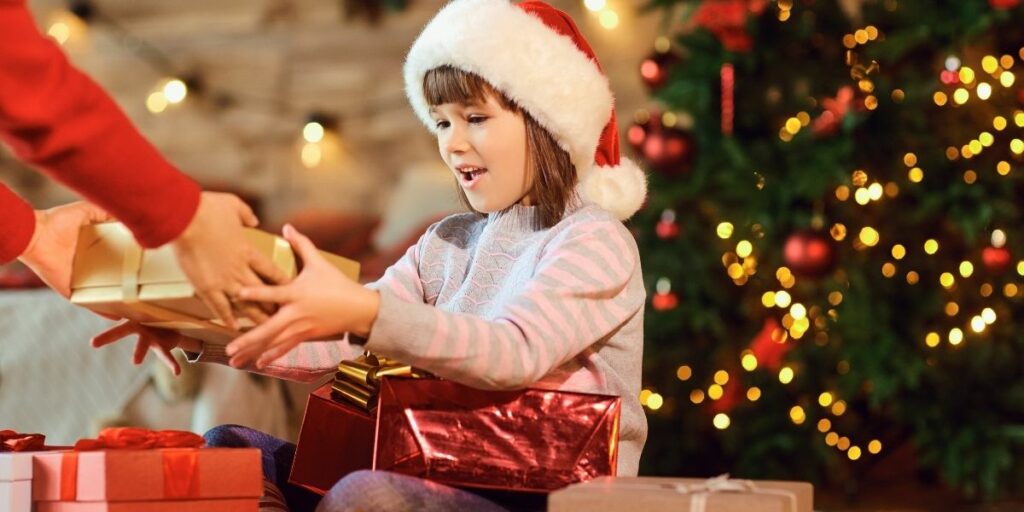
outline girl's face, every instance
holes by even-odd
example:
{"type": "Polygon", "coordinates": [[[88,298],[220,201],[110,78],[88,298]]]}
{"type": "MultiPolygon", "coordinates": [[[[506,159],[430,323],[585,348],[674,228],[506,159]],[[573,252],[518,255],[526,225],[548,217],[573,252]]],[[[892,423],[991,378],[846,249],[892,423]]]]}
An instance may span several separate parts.
{"type": "Polygon", "coordinates": [[[446,103],[431,107],[431,114],[436,124],[438,145],[442,158],[454,174],[474,210],[485,214],[500,211],[518,203],[529,206],[533,203],[527,192],[532,186],[532,180],[527,171],[526,128],[522,114],[504,109],[496,99],[488,94],[486,103],[446,103]]]}

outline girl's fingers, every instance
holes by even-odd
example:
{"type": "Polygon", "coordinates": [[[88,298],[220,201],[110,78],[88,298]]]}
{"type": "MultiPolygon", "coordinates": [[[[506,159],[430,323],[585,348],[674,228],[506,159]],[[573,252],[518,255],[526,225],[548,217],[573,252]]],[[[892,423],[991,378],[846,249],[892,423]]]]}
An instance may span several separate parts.
{"type": "Polygon", "coordinates": [[[125,337],[136,333],[136,324],[130,321],[123,321],[123,322],[94,336],[91,340],[91,346],[95,348],[101,347],[119,340],[125,337]]]}
{"type": "Polygon", "coordinates": [[[312,262],[319,261],[323,261],[323,258],[311,240],[289,224],[286,224],[283,229],[284,238],[290,243],[295,251],[300,257],[304,265],[308,267],[312,262]]]}
{"type": "Polygon", "coordinates": [[[302,328],[294,327],[285,330],[271,342],[266,350],[258,359],[256,363],[256,367],[261,370],[275,360],[287,353],[304,340],[304,332],[302,328]]]}

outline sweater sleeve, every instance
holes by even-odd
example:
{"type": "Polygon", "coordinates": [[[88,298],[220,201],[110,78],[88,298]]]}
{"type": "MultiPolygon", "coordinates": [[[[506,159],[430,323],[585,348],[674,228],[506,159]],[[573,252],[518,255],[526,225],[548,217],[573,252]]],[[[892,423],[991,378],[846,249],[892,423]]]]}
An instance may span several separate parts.
{"type": "Polygon", "coordinates": [[[35,224],[34,211],[30,205],[5,186],[0,185],[0,265],[17,257],[25,250],[33,235],[35,224]]]}
{"type": "Polygon", "coordinates": [[[144,247],[156,247],[172,240],[181,234],[192,219],[199,202],[199,187],[165,160],[149,142],[145,140],[115,103],[90,79],[71,65],[56,44],[40,34],[23,0],[0,0],[0,94],[0,139],[7,143],[19,158],[35,166],[103,208],[126,224],[144,247]]]}
{"type": "Polygon", "coordinates": [[[643,309],[644,293],[628,286],[633,276],[640,272],[638,251],[634,239],[620,222],[594,221],[573,226],[550,242],[541,257],[534,276],[522,284],[521,291],[504,304],[499,314],[492,320],[469,314],[447,312],[402,293],[413,288],[418,276],[409,269],[397,268],[395,279],[406,284],[382,289],[381,309],[366,344],[367,350],[406,362],[442,377],[481,389],[512,389],[526,387],[540,380],[551,371],[610,334],[643,309]]]}
{"type": "MultiPolygon", "coordinates": [[[[309,382],[336,371],[338,363],[347,359],[353,359],[364,351],[365,339],[348,334],[338,340],[326,341],[309,341],[301,343],[281,357],[273,361],[261,371],[252,366],[245,368],[245,370],[287,380],[309,382]]],[[[400,260],[387,269],[379,280],[364,286],[369,288],[392,294],[410,302],[423,302],[423,287],[418,278],[418,264],[421,248],[435,228],[437,223],[429,228],[416,244],[409,248],[400,260]]],[[[230,358],[225,354],[223,346],[204,344],[202,353],[186,353],[189,362],[207,362],[227,364],[230,358]]]]}

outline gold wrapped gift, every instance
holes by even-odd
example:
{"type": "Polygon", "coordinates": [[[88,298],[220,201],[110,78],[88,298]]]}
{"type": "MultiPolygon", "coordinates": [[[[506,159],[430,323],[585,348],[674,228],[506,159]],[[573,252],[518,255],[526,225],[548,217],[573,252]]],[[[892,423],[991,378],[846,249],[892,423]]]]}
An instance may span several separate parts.
{"type": "Polygon", "coordinates": [[[332,387],[332,396],[337,399],[346,401],[359,407],[364,410],[369,411],[375,409],[381,379],[386,376],[400,376],[421,378],[430,374],[393,360],[377,356],[368,352],[353,360],[342,361],[339,365],[332,387]]]}
{"type": "MultiPolygon", "coordinates": [[[[194,289],[177,263],[172,247],[166,245],[157,249],[144,249],[138,245],[130,231],[121,223],[103,223],[83,227],[80,232],[71,279],[71,302],[99,313],[135,320],[149,326],[171,329],[190,337],[217,344],[225,344],[253,326],[249,319],[239,318],[240,331],[229,329],[195,294],[194,289]]],[[[255,249],[269,258],[291,278],[298,274],[298,264],[289,243],[282,238],[266,232],[247,228],[244,233],[255,249]]],[[[358,280],[359,266],[357,262],[321,251],[326,259],[351,279],[358,280]]]]}

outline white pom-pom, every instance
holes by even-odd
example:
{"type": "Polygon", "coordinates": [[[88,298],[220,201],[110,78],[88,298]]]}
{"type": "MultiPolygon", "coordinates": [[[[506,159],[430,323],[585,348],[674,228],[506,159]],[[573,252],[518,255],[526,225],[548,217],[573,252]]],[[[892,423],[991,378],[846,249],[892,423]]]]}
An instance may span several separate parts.
{"type": "Polygon", "coordinates": [[[596,204],[607,210],[623,221],[629,218],[641,208],[645,201],[647,189],[647,179],[643,171],[633,162],[626,158],[621,158],[619,165],[611,167],[600,167],[594,166],[582,173],[578,187],[579,192],[584,201],[596,204]]]}

